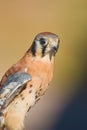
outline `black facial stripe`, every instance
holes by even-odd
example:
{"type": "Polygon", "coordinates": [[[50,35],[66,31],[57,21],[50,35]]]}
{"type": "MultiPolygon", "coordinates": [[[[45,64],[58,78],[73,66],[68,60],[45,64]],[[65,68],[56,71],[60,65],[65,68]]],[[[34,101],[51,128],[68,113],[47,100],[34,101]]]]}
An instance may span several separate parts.
{"type": "Polygon", "coordinates": [[[46,45],[42,47],[42,58],[44,56],[47,45],[46,45]]]}
{"type": "Polygon", "coordinates": [[[34,41],[31,48],[31,51],[34,57],[36,54],[36,45],[35,41],[34,41]]]}

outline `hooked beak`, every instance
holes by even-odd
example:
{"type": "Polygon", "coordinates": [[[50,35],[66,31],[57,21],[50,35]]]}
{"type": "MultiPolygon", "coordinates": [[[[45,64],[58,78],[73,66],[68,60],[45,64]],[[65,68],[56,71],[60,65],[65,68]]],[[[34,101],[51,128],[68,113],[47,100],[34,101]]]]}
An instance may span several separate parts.
{"type": "Polygon", "coordinates": [[[57,44],[52,46],[50,53],[50,61],[53,55],[54,57],[57,52],[59,47],[60,39],[58,39],[58,43],[57,44]]]}
{"type": "Polygon", "coordinates": [[[56,53],[58,49],[58,46],[53,46],[52,48],[56,53]]]}
{"type": "Polygon", "coordinates": [[[53,46],[52,47],[52,55],[53,53],[54,57],[57,52],[59,47],[60,39],[58,39],[58,44],[53,46]]]}
{"type": "Polygon", "coordinates": [[[58,44],[53,46],[52,49],[53,51],[54,49],[55,54],[57,52],[59,47],[60,39],[58,40],[58,44]]]}

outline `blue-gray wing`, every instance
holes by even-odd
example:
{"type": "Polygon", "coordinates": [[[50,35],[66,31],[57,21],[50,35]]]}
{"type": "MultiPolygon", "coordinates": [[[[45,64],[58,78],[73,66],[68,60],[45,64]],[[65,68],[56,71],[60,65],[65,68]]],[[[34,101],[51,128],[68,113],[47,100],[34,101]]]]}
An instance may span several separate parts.
{"type": "Polygon", "coordinates": [[[29,82],[31,79],[31,77],[28,73],[24,72],[17,72],[9,76],[1,88],[0,93],[0,110],[1,110],[7,107],[10,102],[24,89],[28,81],[29,82]]]}

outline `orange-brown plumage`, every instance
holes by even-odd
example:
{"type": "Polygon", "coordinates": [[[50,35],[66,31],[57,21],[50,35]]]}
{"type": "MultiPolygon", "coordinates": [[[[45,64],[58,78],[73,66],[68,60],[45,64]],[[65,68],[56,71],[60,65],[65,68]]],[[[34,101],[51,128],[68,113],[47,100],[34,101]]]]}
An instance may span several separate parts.
{"type": "Polygon", "coordinates": [[[34,105],[38,98],[44,94],[47,89],[49,84],[52,79],[53,75],[54,61],[54,56],[58,48],[59,43],[58,42],[59,40],[57,35],[52,33],[44,32],[46,33],[41,33],[36,36],[31,46],[22,58],[8,70],[2,78],[1,83],[0,81],[1,88],[2,90],[3,85],[6,81],[10,75],[14,74],[17,72],[21,72],[23,71],[31,75],[31,81],[27,82],[27,83],[24,89],[11,101],[7,107],[2,110],[3,114],[4,123],[2,125],[4,124],[7,129],[10,130],[23,130],[24,128],[23,122],[25,117],[25,115],[29,108],[31,108],[32,105],[34,105]],[[13,124],[12,122],[13,119],[13,124]]]}

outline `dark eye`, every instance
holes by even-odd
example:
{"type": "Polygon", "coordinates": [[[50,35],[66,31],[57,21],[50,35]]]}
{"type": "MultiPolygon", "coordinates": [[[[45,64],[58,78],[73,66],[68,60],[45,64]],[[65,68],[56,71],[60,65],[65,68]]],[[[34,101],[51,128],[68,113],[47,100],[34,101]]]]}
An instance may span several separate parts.
{"type": "Polygon", "coordinates": [[[40,42],[43,46],[46,42],[44,38],[41,38],[40,41],[40,42]]]}

